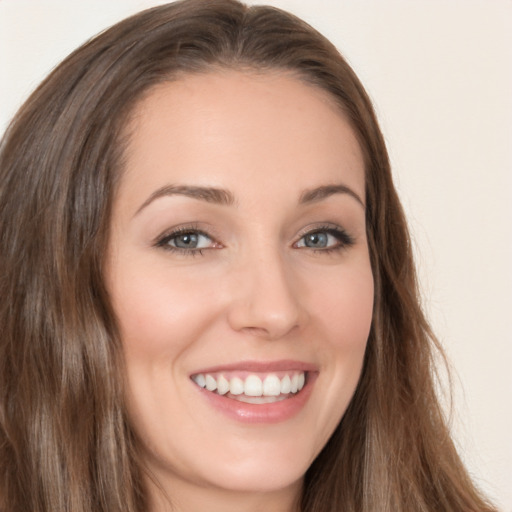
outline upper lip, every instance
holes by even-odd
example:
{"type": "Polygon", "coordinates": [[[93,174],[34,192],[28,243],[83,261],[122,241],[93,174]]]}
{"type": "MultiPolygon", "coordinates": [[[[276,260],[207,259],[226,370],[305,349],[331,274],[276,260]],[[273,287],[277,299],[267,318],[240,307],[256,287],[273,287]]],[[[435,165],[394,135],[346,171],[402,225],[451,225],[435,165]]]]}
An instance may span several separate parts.
{"type": "Polygon", "coordinates": [[[233,363],[223,364],[212,366],[207,368],[203,368],[193,372],[191,375],[210,373],[215,373],[225,371],[244,371],[258,373],[265,373],[290,370],[291,371],[296,371],[311,372],[318,371],[318,366],[314,364],[293,360],[261,361],[255,361],[247,360],[233,363]]]}

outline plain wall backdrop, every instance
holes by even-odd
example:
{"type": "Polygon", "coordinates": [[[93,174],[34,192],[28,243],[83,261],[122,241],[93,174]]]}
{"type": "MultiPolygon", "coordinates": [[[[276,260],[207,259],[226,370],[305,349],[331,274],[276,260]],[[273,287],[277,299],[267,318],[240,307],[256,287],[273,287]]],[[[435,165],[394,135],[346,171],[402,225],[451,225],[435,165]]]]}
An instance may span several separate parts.
{"type": "MultiPolygon", "coordinates": [[[[453,431],[464,460],[482,488],[494,499],[504,512],[512,512],[512,10],[511,0],[265,0],[251,3],[270,3],[299,15],[331,39],[350,62],[373,99],[387,141],[398,189],[409,217],[426,308],[429,317],[450,358],[455,373],[453,431]]],[[[143,0],[0,0],[0,134],[26,97],[58,62],[88,38],[131,13],[164,2],[143,0]]]]}

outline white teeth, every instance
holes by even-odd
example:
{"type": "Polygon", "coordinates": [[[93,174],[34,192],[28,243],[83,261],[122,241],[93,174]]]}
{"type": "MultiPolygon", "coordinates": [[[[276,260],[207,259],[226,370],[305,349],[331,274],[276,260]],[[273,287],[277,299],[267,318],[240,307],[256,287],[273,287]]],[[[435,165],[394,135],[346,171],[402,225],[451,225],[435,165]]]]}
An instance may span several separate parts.
{"type": "Polygon", "coordinates": [[[274,396],[265,396],[253,397],[243,394],[234,398],[238,401],[248,403],[256,404],[260,404],[273,403],[285,400],[288,398],[286,395],[274,396]]]}
{"type": "Polygon", "coordinates": [[[206,384],[206,389],[210,391],[213,391],[217,389],[217,381],[211,375],[207,374],[205,378],[206,384]]]}
{"type": "Polygon", "coordinates": [[[279,396],[281,393],[281,382],[279,378],[275,375],[268,375],[265,379],[263,383],[263,396],[279,396]]]}
{"type": "Polygon", "coordinates": [[[281,379],[281,392],[284,394],[290,393],[291,389],[291,380],[289,376],[287,375],[281,379]]]}
{"type": "Polygon", "coordinates": [[[244,391],[245,395],[250,396],[258,397],[263,395],[263,384],[261,380],[257,375],[251,375],[246,378],[244,387],[244,391]]]}
{"type": "Polygon", "coordinates": [[[230,384],[228,380],[222,375],[218,378],[217,383],[217,391],[220,395],[224,395],[225,394],[230,390],[230,384]]]}
{"type": "Polygon", "coordinates": [[[280,397],[299,392],[305,386],[305,372],[291,372],[280,379],[276,374],[268,374],[263,381],[260,376],[254,374],[247,376],[244,381],[238,377],[226,378],[226,376],[221,374],[214,376],[210,374],[197,374],[192,376],[192,380],[200,387],[212,392],[216,390],[218,394],[223,395],[229,393],[235,396],[243,395],[246,397],[280,397]]]}
{"type": "Polygon", "coordinates": [[[296,393],[298,390],[298,384],[299,378],[298,374],[294,374],[291,380],[291,391],[292,393],[296,393]]]}
{"type": "Polygon", "coordinates": [[[302,390],[305,384],[305,375],[304,373],[300,373],[298,377],[298,391],[302,390]]]}
{"type": "Polygon", "coordinates": [[[196,383],[199,387],[204,388],[206,385],[205,376],[202,374],[196,374],[198,375],[194,375],[192,378],[196,383]]]}
{"type": "Polygon", "coordinates": [[[235,377],[230,380],[230,393],[233,395],[239,395],[244,393],[244,382],[239,378],[235,377]]]}

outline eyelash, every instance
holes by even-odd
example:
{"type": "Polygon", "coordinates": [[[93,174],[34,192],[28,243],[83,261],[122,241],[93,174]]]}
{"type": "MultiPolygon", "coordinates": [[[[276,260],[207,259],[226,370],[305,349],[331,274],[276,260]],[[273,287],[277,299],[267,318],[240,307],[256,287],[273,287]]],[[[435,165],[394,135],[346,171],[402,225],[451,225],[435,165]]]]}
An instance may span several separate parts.
{"type": "MultiPolygon", "coordinates": [[[[294,247],[310,249],[314,253],[328,254],[347,249],[354,245],[355,241],[349,233],[339,226],[325,225],[303,232],[300,236],[298,241],[293,244],[294,247]],[[307,235],[322,234],[322,232],[335,238],[338,243],[332,247],[320,248],[316,248],[304,246],[296,247],[307,235]]],[[[204,255],[204,248],[195,248],[189,249],[172,246],[170,242],[180,236],[187,235],[196,235],[205,237],[211,240],[213,244],[217,243],[209,234],[194,226],[183,226],[163,235],[156,240],[155,246],[164,250],[180,254],[196,256],[200,256],[204,255]]],[[[220,248],[222,247],[219,243],[218,246],[212,248],[220,248]]]]}
{"type": "Polygon", "coordinates": [[[315,253],[327,254],[348,249],[355,244],[355,239],[344,229],[339,226],[334,226],[330,224],[314,228],[306,231],[301,234],[298,242],[295,242],[294,246],[296,246],[299,241],[303,240],[306,236],[311,235],[324,233],[333,237],[337,240],[337,244],[331,247],[321,248],[308,248],[315,253]]]}
{"type": "Polygon", "coordinates": [[[169,233],[166,233],[156,240],[155,246],[164,250],[180,254],[196,256],[198,255],[202,256],[204,252],[204,249],[200,248],[187,249],[173,246],[169,244],[172,240],[184,235],[197,235],[206,237],[215,242],[211,236],[196,226],[183,226],[173,230],[169,233]]]}

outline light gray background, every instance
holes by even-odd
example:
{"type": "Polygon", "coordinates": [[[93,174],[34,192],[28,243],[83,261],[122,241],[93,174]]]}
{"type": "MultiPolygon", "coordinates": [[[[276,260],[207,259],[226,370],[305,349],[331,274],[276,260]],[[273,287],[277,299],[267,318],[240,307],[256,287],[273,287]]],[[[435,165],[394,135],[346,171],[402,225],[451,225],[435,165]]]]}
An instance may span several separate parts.
{"type": "MultiPolygon", "coordinates": [[[[512,0],[268,0],[270,4],[282,7],[304,18],[332,40],[352,64],[373,98],[388,144],[397,184],[412,227],[426,310],[449,355],[456,373],[452,429],[465,461],[483,489],[507,512],[512,510],[512,190],[512,0]]],[[[143,8],[165,2],[136,0],[0,0],[0,133],[23,100],[52,67],[86,39],[120,19],[143,8]]]]}

